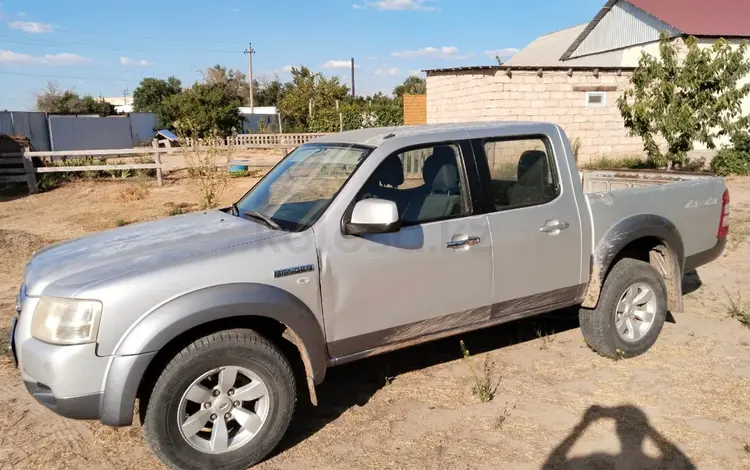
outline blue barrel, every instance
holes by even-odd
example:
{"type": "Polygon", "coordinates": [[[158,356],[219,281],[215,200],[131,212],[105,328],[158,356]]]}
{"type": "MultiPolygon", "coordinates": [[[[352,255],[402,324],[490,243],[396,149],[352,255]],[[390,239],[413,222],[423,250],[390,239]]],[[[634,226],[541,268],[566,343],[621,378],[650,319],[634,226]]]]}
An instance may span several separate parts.
{"type": "Polygon", "coordinates": [[[230,163],[229,169],[230,173],[239,173],[244,172],[248,170],[248,166],[247,161],[235,160],[231,160],[230,163]]]}

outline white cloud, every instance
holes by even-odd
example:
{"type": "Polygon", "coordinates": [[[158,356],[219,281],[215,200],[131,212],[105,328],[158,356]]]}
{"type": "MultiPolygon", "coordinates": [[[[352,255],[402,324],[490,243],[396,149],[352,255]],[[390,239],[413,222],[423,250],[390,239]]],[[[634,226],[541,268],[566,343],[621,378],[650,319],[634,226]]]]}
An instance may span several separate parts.
{"type": "Polygon", "coordinates": [[[132,59],[122,56],[121,58],[120,56],[120,61],[121,65],[126,66],[148,66],[149,64],[148,60],[142,59],[140,60],[132,59]]]}
{"type": "Polygon", "coordinates": [[[424,75],[424,74],[421,70],[417,69],[413,69],[415,70],[409,70],[408,73],[409,76],[416,76],[420,77],[424,75]]]}
{"type": "MultiPolygon", "coordinates": [[[[323,68],[332,69],[351,69],[351,60],[330,60],[321,65],[323,68]]],[[[355,69],[360,67],[355,64],[355,69]]]]}
{"type": "Polygon", "coordinates": [[[8,50],[0,50],[0,63],[14,65],[31,65],[54,66],[69,66],[81,64],[90,61],[90,59],[76,54],[66,53],[52,54],[48,54],[41,56],[36,56],[18,53],[8,50]]]}
{"type": "Polygon", "coordinates": [[[53,29],[52,30],[52,25],[36,22],[18,21],[8,22],[8,26],[12,29],[20,30],[25,32],[34,34],[45,33],[51,33],[53,29]]]}
{"type": "Polygon", "coordinates": [[[284,71],[287,72],[291,72],[292,70],[295,66],[291,65],[285,65],[283,68],[284,71]]]}
{"type": "Polygon", "coordinates": [[[375,74],[377,75],[384,76],[396,76],[400,75],[400,70],[397,68],[389,68],[385,67],[383,68],[379,68],[375,70],[375,74]]]}
{"type": "Polygon", "coordinates": [[[361,9],[374,8],[378,10],[393,11],[413,10],[420,11],[433,11],[437,8],[428,4],[434,0],[366,0],[361,4],[354,4],[352,8],[361,9]]]}
{"type": "Polygon", "coordinates": [[[509,58],[519,52],[519,49],[515,48],[504,48],[500,49],[487,50],[483,53],[492,58],[498,56],[501,58],[509,58]]]}
{"type": "Polygon", "coordinates": [[[453,46],[446,46],[442,47],[427,47],[416,50],[409,50],[392,53],[392,56],[398,58],[414,58],[418,57],[452,59],[458,59],[467,58],[473,56],[473,53],[465,54],[459,54],[458,48],[453,46]]]}

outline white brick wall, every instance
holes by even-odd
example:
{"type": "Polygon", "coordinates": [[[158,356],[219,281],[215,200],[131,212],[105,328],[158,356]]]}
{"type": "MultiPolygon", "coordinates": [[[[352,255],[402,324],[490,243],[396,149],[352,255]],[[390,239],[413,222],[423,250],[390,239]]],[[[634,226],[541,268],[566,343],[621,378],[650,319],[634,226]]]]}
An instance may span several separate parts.
{"type": "Polygon", "coordinates": [[[513,71],[511,78],[503,71],[479,71],[431,72],[427,79],[427,123],[444,123],[466,121],[509,120],[547,121],[561,125],[572,140],[579,138],[582,144],[579,158],[583,162],[604,155],[610,156],[643,155],[640,138],[628,136],[616,104],[618,97],[628,85],[629,73],[623,72],[620,77],[614,72],[600,72],[598,79],[592,72],[575,71],[570,78],[565,71],[546,71],[540,78],[535,71],[513,71]],[[585,107],[586,92],[572,90],[576,86],[606,86],[617,85],[617,91],[607,93],[606,106],[599,108],[585,107]]]}

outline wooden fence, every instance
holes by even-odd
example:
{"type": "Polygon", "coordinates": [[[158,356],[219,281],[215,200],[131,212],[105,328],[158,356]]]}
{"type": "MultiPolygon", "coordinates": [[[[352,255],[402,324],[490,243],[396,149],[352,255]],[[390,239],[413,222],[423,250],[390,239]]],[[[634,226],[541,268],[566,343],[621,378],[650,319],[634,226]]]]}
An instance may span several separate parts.
{"type": "MultiPolygon", "coordinates": [[[[158,185],[162,185],[163,169],[161,159],[161,155],[179,153],[184,150],[179,147],[159,147],[155,140],[151,148],[114,149],[106,150],[50,151],[33,152],[28,149],[18,153],[6,153],[0,154],[0,182],[26,182],[30,192],[37,192],[37,173],[102,171],[148,169],[155,169],[158,185]],[[118,159],[138,157],[147,158],[154,163],[120,163],[109,165],[75,166],[34,166],[34,158],[47,158],[63,160],[77,157],[91,157],[103,159],[118,159]]],[[[243,134],[234,139],[228,138],[225,144],[232,150],[263,149],[291,149],[325,134],[243,134]]]]}

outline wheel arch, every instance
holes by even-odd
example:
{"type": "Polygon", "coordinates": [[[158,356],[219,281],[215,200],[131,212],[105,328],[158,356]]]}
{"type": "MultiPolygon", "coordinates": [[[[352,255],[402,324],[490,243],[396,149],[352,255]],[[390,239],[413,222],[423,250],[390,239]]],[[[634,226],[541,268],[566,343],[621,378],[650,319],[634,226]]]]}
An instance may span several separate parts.
{"type": "Polygon", "coordinates": [[[625,257],[639,259],[650,263],[658,270],[665,282],[667,289],[669,310],[676,312],[683,311],[681,282],[685,260],[684,246],[679,231],[672,222],[662,216],[650,214],[643,214],[625,218],[610,228],[598,243],[592,258],[591,274],[582,305],[586,308],[596,308],[604,281],[616,262],[625,257]]]}
{"type": "Polygon", "coordinates": [[[314,385],[322,382],[326,372],[327,351],[322,328],[314,314],[295,296],[277,287],[259,284],[230,284],[203,289],[177,298],[161,306],[142,319],[118,344],[104,380],[104,392],[100,408],[101,422],[117,426],[132,424],[135,399],[149,393],[148,384],[154,381],[160,370],[176,353],[196,339],[206,335],[227,329],[242,328],[254,329],[276,344],[292,362],[300,362],[313,404],[317,404],[314,385]],[[296,348],[297,357],[289,357],[296,348]]]}

